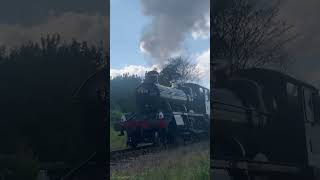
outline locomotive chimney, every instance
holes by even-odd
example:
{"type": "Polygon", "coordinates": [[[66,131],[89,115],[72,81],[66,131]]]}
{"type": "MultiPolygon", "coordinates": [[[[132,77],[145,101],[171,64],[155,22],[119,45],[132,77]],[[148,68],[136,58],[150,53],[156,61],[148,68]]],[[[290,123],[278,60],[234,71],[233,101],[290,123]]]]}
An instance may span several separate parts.
{"type": "Polygon", "coordinates": [[[153,83],[158,84],[158,79],[159,73],[157,71],[153,70],[153,71],[146,72],[145,77],[145,78],[144,82],[147,83],[153,83]]]}
{"type": "Polygon", "coordinates": [[[179,87],[177,82],[175,81],[170,81],[172,89],[173,88],[178,88],[179,87]]]}

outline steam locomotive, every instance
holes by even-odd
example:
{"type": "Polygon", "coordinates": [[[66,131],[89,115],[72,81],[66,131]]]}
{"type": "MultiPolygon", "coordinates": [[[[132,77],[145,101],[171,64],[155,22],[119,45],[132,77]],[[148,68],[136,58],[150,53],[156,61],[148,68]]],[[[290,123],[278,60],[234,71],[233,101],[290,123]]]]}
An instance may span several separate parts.
{"type": "Polygon", "coordinates": [[[314,87],[304,82],[295,79],[282,73],[266,69],[257,69],[251,69],[243,70],[221,81],[216,81],[213,93],[212,106],[213,112],[211,127],[211,156],[213,172],[212,176],[220,179],[219,173],[227,175],[236,179],[261,179],[261,177],[269,179],[315,179],[320,177],[320,98],[318,90],[314,87]],[[232,161],[233,167],[228,166],[232,161]],[[244,163],[242,167],[239,162],[244,163]]]}
{"type": "Polygon", "coordinates": [[[158,72],[154,71],[151,71],[146,73],[144,81],[136,88],[136,99],[138,110],[139,111],[122,116],[120,123],[116,125],[116,130],[120,131],[123,136],[125,131],[127,135],[127,145],[130,147],[135,147],[140,144],[151,143],[156,145],[165,144],[177,144],[184,143],[190,140],[204,136],[209,136],[209,131],[210,125],[209,121],[210,113],[210,97],[208,89],[193,83],[187,83],[173,84],[172,87],[163,86],[158,83],[158,72]]]}

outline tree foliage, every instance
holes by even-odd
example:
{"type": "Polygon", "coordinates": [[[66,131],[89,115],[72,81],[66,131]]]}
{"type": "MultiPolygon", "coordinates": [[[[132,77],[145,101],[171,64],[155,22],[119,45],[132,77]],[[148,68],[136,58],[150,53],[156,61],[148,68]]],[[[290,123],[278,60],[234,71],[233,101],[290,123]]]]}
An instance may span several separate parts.
{"type": "Polygon", "coordinates": [[[172,81],[173,82],[184,82],[195,81],[199,79],[199,73],[196,67],[196,64],[192,63],[189,59],[181,57],[176,57],[168,60],[168,63],[164,66],[160,72],[159,77],[159,83],[166,86],[170,86],[172,81]]]}
{"type": "Polygon", "coordinates": [[[293,26],[287,24],[284,20],[279,17],[279,2],[271,1],[264,3],[262,1],[246,0],[225,0],[212,1],[211,34],[211,42],[212,58],[226,59],[230,62],[232,72],[242,69],[253,67],[259,67],[269,65],[275,65],[284,70],[290,62],[287,47],[288,43],[295,39],[297,36],[292,33],[293,26]]]}
{"type": "Polygon", "coordinates": [[[122,76],[118,76],[111,80],[110,83],[110,109],[120,111],[124,113],[128,112],[132,112],[136,111],[136,102],[135,91],[138,86],[142,81],[142,78],[135,75],[123,74],[122,76]]]}

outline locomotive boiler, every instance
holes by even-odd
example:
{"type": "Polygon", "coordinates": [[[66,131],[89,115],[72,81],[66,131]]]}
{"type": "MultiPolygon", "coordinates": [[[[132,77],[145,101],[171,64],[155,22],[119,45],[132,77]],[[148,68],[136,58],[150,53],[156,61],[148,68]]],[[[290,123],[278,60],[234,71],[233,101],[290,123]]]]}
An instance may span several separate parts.
{"type": "Polygon", "coordinates": [[[127,138],[127,145],[131,147],[135,147],[140,144],[145,143],[152,143],[157,145],[162,144],[172,144],[185,142],[194,138],[205,136],[209,135],[209,121],[210,111],[209,90],[199,85],[192,83],[187,83],[173,84],[172,87],[163,86],[158,83],[158,73],[155,71],[151,71],[146,74],[144,81],[136,89],[136,104],[138,108],[138,112],[131,113],[123,116],[118,126],[117,130],[122,131],[121,136],[126,132],[127,138]]]}

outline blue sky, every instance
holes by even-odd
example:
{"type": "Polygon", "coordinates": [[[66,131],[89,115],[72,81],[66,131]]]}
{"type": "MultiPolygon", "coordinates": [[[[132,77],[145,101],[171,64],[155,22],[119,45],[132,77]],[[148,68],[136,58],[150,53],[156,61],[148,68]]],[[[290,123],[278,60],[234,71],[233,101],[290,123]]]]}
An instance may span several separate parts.
{"type": "Polygon", "coordinates": [[[123,0],[111,0],[110,13],[110,44],[111,58],[111,68],[122,68],[126,65],[146,65],[146,61],[145,61],[143,56],[139,49],[139,41],[141,33],[144,27],[148,22],[149,19],[145,17],[141,14],[141,10],[139,5],[139,1],[123,0]]]}
{"type": "MultiPolygon", "coordinates": [[[[134,65],[147,68],[153,66],[152,61],[150,61],[150,57],[148,57],[140,51],[139,45],[142,34],[151,22],[152,18],[143,15],[142,10],[141,1],[123,0],[110,0],[110,43],[111,64],[110,62],[111,70],[111,75],[113,75],[113,72],[127,72],[126,67],[134,65]]],[[[186,34],[186,37],[182,45],[183,52],[182,55],[196,58],[209,49],[210,43],[208,38],[203,38],[193,39],[191,32],[186,34]]]]}

